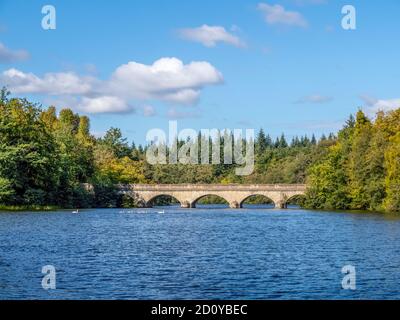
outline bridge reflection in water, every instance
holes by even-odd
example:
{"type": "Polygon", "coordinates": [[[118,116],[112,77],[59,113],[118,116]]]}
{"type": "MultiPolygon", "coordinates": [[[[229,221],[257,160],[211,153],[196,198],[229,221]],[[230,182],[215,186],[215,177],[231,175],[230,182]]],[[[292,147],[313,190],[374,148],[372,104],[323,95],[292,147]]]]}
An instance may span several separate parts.
{"type": "Polygon", "coordinates": [[[270,185],[263,185],[259,184],[249,185],[208,185],[202,184],[156,185],[130,184],[132,185],[120,185],[120,193],[129,194],[136,197],[143,206],[150,207],[153,199],[160,196],[169,196],[174,198],[180,202],[182,208],[195,208],[198,200],[206,196],[212,195],[220,197],[226,200],[229,204],[230,208],[242,208],[243,202],[250,197],[255,196],[263,196],[269,198],[274,204],[276,208],[287,208],[288,201],[295,197],[305,195],[306,185],[295,184],[289,185],[282,184],[270,185]]]}

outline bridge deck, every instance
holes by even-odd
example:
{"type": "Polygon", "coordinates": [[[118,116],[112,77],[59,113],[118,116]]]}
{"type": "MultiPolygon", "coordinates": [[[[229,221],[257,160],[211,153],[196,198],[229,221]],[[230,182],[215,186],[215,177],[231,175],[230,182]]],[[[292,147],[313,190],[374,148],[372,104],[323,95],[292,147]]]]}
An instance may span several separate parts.
{"type": "Polygon", "coordinates": [[[217,184],[159,184],[154,185],[136,184],[130,184],[128,185],[121,185],[121,188],[124,188],[136,191],[248,191],[252,192],[253,191],[306,191],[306,185],[302,184],[253,184],[249,185],[237,184],[217,184]]]}

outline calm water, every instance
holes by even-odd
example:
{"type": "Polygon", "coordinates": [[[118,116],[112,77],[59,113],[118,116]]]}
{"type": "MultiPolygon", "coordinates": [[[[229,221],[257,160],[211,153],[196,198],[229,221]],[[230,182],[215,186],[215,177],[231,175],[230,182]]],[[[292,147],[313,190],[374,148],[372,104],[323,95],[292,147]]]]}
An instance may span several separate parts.
{"type": "Polygon", "coordinates": [[[107,210],[87,210],[77,215],[69,212],[25,213],[0,213],[0,299],[24,299],[28,298],[63,299],[323,299],[400,299],[400,220],[387,218],[380,215],[366,214],[314,212],[295,209],[283,210],[243,209],[239,210],[221,209],[216,210],[194,209],[190,210],[169,208],[162,214],[156,212],[161,209],[107,210]],[[41,286],[41,268],[45,265],[54,265],[57,271],[57,290],[44,291],[41,286]],[[357,274],[357,291],[341,290],[342,267],[349,264],[355,265],[357,274]]]}

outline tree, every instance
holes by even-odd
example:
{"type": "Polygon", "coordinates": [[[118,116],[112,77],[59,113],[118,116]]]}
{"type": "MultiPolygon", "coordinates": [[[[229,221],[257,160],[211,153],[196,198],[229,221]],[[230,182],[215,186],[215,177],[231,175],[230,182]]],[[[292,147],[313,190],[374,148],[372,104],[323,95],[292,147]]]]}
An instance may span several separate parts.
{"type": "Polygon", "coordinates": [[[386,170],[385,169],[385,150],[387,149],[389,142],[384,133],[384,113],[378,113],[376,121],[372,128],[372,135],[368,152],[366,155],[366,169],[368,173],[368,181],[365,188],[365,191],[369,198],[369,209],[374,210],[383,210],[383,202],[386,196],[385,183],[386,170]]]}
{"type": "Polygon", "coordinates": [[[2,198],[1,202],[5,204],[16,205],[25,205],[50,203],[54,202],[54,185],[57,185],[59,171],[58,168],[59,159],[57,153],[57,147],[53,138],[40,118],[40,108],[24,99],[13,99],[9,100],[4,98],[0,105],[0,173],[2,198]]]}
{"type": "Polygon", "coordinates": [[[55,130],[55,127],[58,121],[56,113],[56,109],[53,105],[46,110],[41,112],[40,114],[40,118],[42,122],[46,125],[47,129],[51,132],[55,130]]]}
{"type": "Polygon", "coordinates": [[[0,177],[0,203],[9,203],[13,201],[11,200],[15,193],[15,191],[13,188],[13,186],[10,180],[6,179],[7,178],[0,177]]]}
{"type": "MultiPolygon", "coordinates": [[[[165,184],[188,183],[248,183],[308,183],[307,198],[304,205],[310,208],[325,209],[358,209],[400,212],[400,109],[387,112],[378,112],[376,120],[372,121],[360,110],[355,117],[351,115],[337,135],[330,133],[328,139],[324,134],[317,143],[315,136],[294,136],[289,147],[283,133],[273,144],[269,135],[260,130],[255,143],[256,149],[255,170],[251,175],[242,177],[235,175],[235,165],[224,165],[224,145],[244,143],[244,139],[235,141],[229,132],[218,140],[199,136],[202,145],[209,141],[210,158],[212,149],[218,151],[220,164],[184,165],[180,163],[172,165],[151,165],[145,161],[146,146],[129,145],[119,129],[111,128],[102,139],[95,139],[90,133],[90,118],[76,114],[70,109],[62,109],[57,117],[56,107],[51,106],[46,110],[24,99],[11,98],[7,89],[3,88],[0,93],[0,205],[56,205],[62,207],[109,207],[138,205],[137,199],[122,197],[118,191],[118,183],[161,183],[165,184]],[[83,185],[87,183],[93,185],[94,193],[83,185]]],[[[175,150],[170,146],[166,152],[170,154],[175,150]]],[[[177,141],[179,148],[186,141],[177,141]]]]}
{"type": "Polygon", "coordinates": [[[350,206],[350,200],[347,191],[347,186],[348,180],[343,167],[344,161],[344,157],[342,147],[339,143],[330,148],[330,152],[326,159],[315,165],[310,169],[308,180],[309,188],[307,192],[307,198],[305,204],[308,207],[318,209],[348,209],[350,206]]]}
{"type": "Polygon", "coordinates": [[[120,129],[116,128],[110,128],[106,133],[103,139],[100,140],[100,142],[110,148],[116,157],[121,158],[132,155],[131,154],[131,149],[130,149],[127,141],[126,138],[123,138],[122,134],[120,129]]]}
{"type": "Polygon", "coordinates": [[[257,154],[261,154],[262,153],[270,146],[267,137],[264,132],[263,129],[260,129],[256,139],[256,145],[255,147],[257,154]]]}
{"type": "Polygon", "coordinates": [[[72,132],[70,133],[76,134],[78,130],[80,120],[79,115],[75,114],[74,114],[72,110],[67,108],[68,109],[63,109],[60,111],[59,118],[59,122],[62,127],[66,128],[72,132]]]}
{"type": "Polygon", "coordinates": [[[311,143],[312,145],[316,145],[317,143],[317,141],[315,135],[313,134],[311,139],[311,143]]]}
{"type": "Polygon", "coordinates": [[[279,140],[278,145],[279,148],[287,148],[288,146],[284,133],[283,135],[283,132],[279,140]]]}
{"type": "Polygon", "coordinates": [[[0,105],[4,105],[5,104],[9,101],[8,97],[9,97],[11,93],[7,88],[3,86],[0,92],[0,105]]]}
{"type": "Polygon", "coordinates": [[[400,131],[395,136],[390,139],[390,143],[388,148],[385,153],[385,165],[387,172],[385,181],[386,191],[387,195],[384,201],[384,207],[387,211],[394,212],[400,212],[400,131]]]}
{"type": "Polygon", "coordinates": [[[370,196],[367,191],[367,188],[371,182],[371,174],[367,156],[370,150],[370,144],[372,137],[372,125],[370,121],[360,109],[357,113],[354,133],[352,139],[351,150],[349,156],[348,169],[349,183],[348,187],[350,196],[352,199],[352,208],[365,210],[370,208],[370,196]]]}
{"type": "Polygon", "coordinates": [[[86,183],[90,181],[94,173],[94,162],[93,155],[94,139],[90,134],[90,120],[86,117],[81,117],[73,112],[69,109],[64,109],[60,111],[59,117],[53,126],[54,128],[52,132],[58,147],[58,154],[60,158],[59,168],[60,172],[57,194],[58,204],[63,207],[79,207],[83,206],[83,202],[88,203],[85,199],[85,191],[82,187],[82,183],[86,183]]]}

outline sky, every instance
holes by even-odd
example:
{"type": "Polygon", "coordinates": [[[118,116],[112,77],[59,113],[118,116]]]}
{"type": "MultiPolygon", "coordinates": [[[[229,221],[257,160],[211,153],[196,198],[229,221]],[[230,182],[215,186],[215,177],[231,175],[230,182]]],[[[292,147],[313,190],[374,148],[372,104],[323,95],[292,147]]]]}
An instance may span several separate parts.
{"type": "Polygon", "coordinates": [[[0,0],[0,86],[6,85],[14,96],[25,97],[46,107],[53,104],[59,109],[68,107],[79,113],[91,116],[91,132],[100,137],[111,127],[118,127],[129,140],[143,144],[146,140],[146,133],[153,128],[161,128],[167,131],[169,120],[178,120],[178,130],[186,128],[201,129],[223,128],[263,129],[274,137],[284,132],[289,139],[294,136],[314,133],[318,136],[339,130],[348,116],[361,108],[372,117],[377,110],[389,110],[400,107],[400,67],[399,60],[400,2],[396,0],[371,1],[359,0],[284,0],[270,1],[220,0],[185,1],[158,0],[114,1],[0,0]],[[346,30],[342,28],[343,6],[349,4],[356,8],[356,30],[346,30]],[[56,28],[45,30],[42,25],[43,5],[52,5],[56,11],[56,28]]]}

